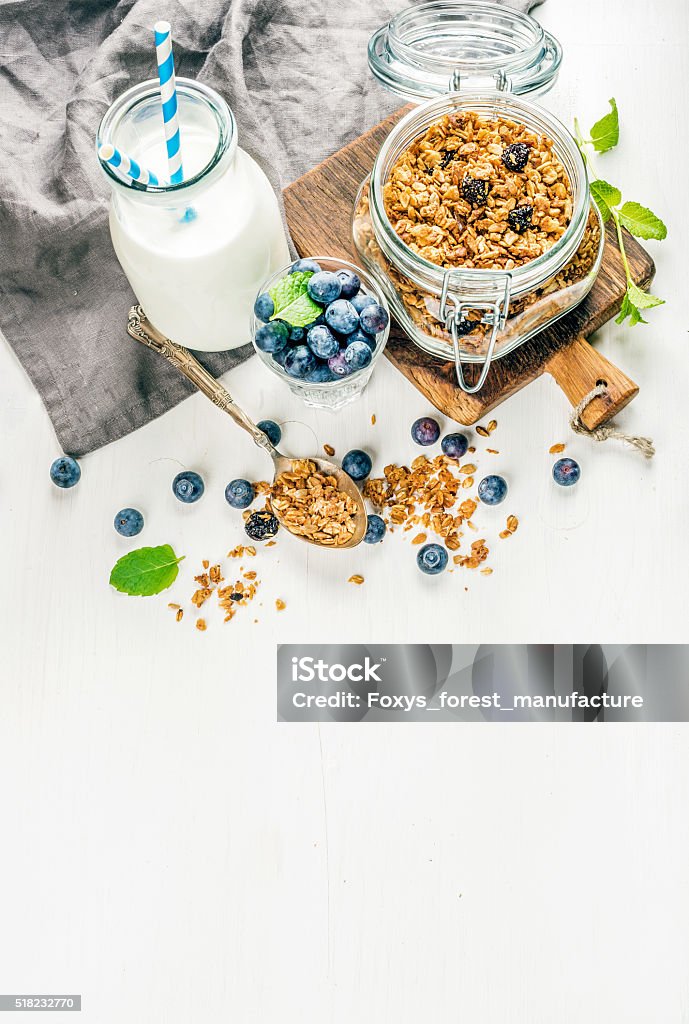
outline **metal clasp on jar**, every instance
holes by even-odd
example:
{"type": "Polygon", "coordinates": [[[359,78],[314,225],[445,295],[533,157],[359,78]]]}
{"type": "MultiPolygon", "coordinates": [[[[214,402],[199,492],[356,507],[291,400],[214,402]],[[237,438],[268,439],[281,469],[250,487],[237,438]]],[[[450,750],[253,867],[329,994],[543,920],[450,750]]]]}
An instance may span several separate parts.
{"type": "Polygon", "coordinates": [[[509,272],[497,272],[482,271],[480,283],[475,280],[471,271],[448,271],[444,275],[440,299],[440,316],[452,338],[456,374],[459,387],[467,394],[474,394],[480,391],[484,384],[491,364],[499,332],[504,329],[509,311],[512,277],[509,272]],[[459,340],[460,336],[460,324],[466,320],[463,311],[485,311],[479,322],[492,328],[485,358],[482,364],[478,380],[474,385],[468,385],[464,376],[459,340]]]}

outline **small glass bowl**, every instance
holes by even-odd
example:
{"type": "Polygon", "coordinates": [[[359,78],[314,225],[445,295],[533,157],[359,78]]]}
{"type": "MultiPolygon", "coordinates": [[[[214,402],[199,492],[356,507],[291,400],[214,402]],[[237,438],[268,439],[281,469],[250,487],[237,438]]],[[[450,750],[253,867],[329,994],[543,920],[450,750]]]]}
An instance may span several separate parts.
{"type": "MultiPolygon", "coordinates": [[[[370,363],[365,367],[347,376],[325,383],[315,383],[292,377],[273,359],[271,354],[262,351],[256,345],[255,337],[257,331],[264,323],[252,314],[251,333],[254,348],[261,362],[288,385],[293,394],[312,407],[336,410],[350,403],[359,397],[368,383],[374,368],[384,349],[389,335],[390,323],[376,337],[376,346],[370,363]]],[[[341,269],[352,270],[360,279],[362,293],[371,295],[380,306],[390,315],[387,301],[381,288],[368,272],[342,258],[313,256],[323,270],[334,272],[341,269]]],[[[294,263],[290,263],[267,280],[260,289],[259,294],[269,291],[275,284],[287,274],[294,263]]]]}

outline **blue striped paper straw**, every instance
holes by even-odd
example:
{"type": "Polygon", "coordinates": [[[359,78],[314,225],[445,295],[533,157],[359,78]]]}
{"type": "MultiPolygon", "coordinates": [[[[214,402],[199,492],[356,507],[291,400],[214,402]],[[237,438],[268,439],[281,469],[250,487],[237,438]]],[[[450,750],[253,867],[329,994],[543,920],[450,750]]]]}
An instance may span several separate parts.
{"type": "Polygon", "coordinates": [[[100,159],[111,166],[128,183],[135,181],[145,185],[159,186],[159,180],[153,172],[141,166],[132,158],[121,152],[110,143],[100,145],[98,152],[100,159]]]}
{"type": "Polygon", "coordinates": [[[169,175],[171,184],[182,182],[184,178],[182,159],[174,63],[170,24],[165,21],[158,21],[154,27],[156,53],[160,86],[169,175]]]}

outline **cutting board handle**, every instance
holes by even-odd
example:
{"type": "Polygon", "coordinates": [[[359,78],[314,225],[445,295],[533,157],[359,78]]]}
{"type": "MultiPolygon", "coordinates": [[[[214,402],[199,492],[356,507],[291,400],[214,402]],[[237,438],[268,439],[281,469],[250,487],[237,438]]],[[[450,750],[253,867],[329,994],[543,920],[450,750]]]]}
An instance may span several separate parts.
{"type": "Polygon", "coordinates": [[[577,337],[573,342],[555,353],[546,364],[546,370],[550,373],[574,407],[599,383],[606,383],[606,393],[592,400],[582,413],[581,420],[590,431],[611,419],[633,399],[639,390],[638,385],[594,348],[582,337],[577,337]]]}

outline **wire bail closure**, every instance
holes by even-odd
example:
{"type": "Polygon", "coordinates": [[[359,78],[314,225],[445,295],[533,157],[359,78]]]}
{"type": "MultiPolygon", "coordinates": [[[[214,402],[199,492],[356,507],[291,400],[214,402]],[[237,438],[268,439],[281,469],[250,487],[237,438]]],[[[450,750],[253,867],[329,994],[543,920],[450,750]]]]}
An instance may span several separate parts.
{"type": "Polygon", "coordinates": [[[440,316],[452,338],[455,367],[458,386],[467,394],[474,394],[480,391],[484,384],[490,368],[499,332],[504,329],[509,309],[512,277],[510,273],[493,273],[485,272],[487,284],[493,284],[493,294],[478,293],[476,298],[465,294],[466,297],[460,297],[449,290],[452,278],[456,282],[462,275],[448,271],[444,276],[440,299],[440,316]],[[468,385],[464,376],[459,340],[460,336],[459,328],[462,321],[466,319],[462,314],[465,310],[486,310],[479,323],[491,326],[491,333],[485,358],[481,364],[481,371],[477,382],[473,385],[468,385]]]}

